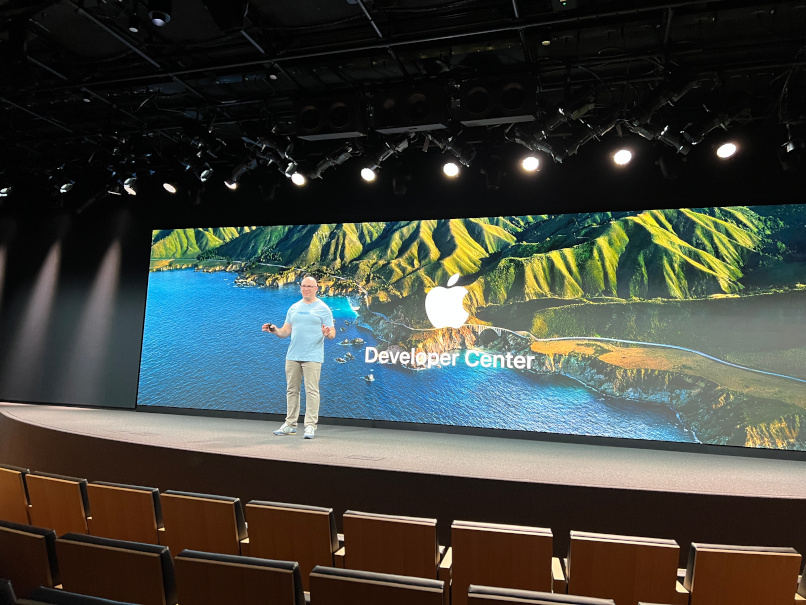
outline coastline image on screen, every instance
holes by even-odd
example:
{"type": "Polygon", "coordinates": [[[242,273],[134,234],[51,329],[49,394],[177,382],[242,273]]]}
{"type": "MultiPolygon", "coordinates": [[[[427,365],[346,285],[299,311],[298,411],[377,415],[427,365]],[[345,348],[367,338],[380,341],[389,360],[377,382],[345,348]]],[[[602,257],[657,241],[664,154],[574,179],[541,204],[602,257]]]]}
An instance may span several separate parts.
{"type": "Polygon", "coordinates": [[[323,417],[357,419],[778,449],[806,450],[806,205],[750,206],[388,222],[172,229],[153,232],[137,406],[283,414],[285,410],[284,356],[289,342],[260,330],[263,323],[283,324],[289,306],[300,299],[299,281],[309,272],[320,281],[319,297],[332,309],[338,335],[326,343],[321,385],[323,417]]]}

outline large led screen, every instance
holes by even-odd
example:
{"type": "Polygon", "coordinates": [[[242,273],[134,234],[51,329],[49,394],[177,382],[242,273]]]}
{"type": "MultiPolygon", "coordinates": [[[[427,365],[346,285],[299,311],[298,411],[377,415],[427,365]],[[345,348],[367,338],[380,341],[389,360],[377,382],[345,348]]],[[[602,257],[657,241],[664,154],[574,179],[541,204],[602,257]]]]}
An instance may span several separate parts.
{"type": "Polygon", "coordinates": [[[319,279],[319,296],[333,311],[337,335],[325,343],[320,416],[535,432],[806,450],[806,205],[730,207],[410,221],[155,230],[153,237],[138,397],[138,406],[285,414],[284,360],[289,341],[260,330],[263,323],[283,324],[288,308],[301,297],[299,283],[306,273],[319,279]]]}

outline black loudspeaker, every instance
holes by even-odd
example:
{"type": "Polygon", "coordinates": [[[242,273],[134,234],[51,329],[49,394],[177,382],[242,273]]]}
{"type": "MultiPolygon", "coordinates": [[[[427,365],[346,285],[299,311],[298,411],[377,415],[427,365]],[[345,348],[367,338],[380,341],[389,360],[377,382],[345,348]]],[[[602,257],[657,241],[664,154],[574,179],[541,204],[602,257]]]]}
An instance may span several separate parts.
{"type": "Polygon", "coordinates": [[[373,94],[374,130],[384,134],[392,134],[429,131],[446,128],[448,124],[449,98],[444,88],[439,84],[423,82],[404,88],[390,89],[373,94]]]}
{"type": "Polygon", "coordinates": [[[485,126],[533,121],[536,114],[536,80],[529,75],[509,78],[469,80],[461,85],[460,93],[459,119],[464,126],[485,126]]]}
{"type": "Polygon", "coordinates": [[[318,140],[339,139],[359,137],[367,135],[367,124],[366,107],[362,99],[358,97],[302,99],[296,103],[296,136],[302,139],[313,141],[318,140]]]}

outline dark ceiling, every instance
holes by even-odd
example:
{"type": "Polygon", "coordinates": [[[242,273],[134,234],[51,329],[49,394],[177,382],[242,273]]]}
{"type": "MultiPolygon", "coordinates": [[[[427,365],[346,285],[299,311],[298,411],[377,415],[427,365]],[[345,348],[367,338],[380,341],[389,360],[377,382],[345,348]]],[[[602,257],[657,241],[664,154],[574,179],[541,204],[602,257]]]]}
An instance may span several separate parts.
{"type": "Polygon", "coordinates": [[[150,22],[148,1],[0,0],[0,183],[52,195],[65,179],[91,178],[99,197],[118,191],[126,177],[171,174],[197,182],[205,166],[213,169],[214,179],[284,179],[294,171],[326,181],[334,172],[374,165],[397,165],[426,148],[439,149],[486,175],[488,188],[495,188],[502,158],[531,149],[546,163],[572,165],[582,150],[615,136],[649,140],[665,175],[671,177],[682,158],[730,133],[762,132],[775,146],[783,169],[798,169],[802,163],[806,101],[803,66],[806,43],[806,0],[774,2],[733,0],[659,2],[652,0],[320,0],[173,0],[169,22],[160,28],[150,22]]]}

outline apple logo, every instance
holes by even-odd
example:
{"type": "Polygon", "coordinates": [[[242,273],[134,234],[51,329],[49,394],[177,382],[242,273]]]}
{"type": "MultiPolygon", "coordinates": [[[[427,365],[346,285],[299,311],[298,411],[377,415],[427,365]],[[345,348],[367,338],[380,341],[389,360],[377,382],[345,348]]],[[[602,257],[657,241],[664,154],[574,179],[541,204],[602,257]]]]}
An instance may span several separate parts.
{"type": "Polygon", "coordinates": [[[463,307],[462,302],[468,291],[465,287],[451,287],[458,281],[460,274],[456,273],[447,281],[448,288],[438,286],[433,288],[426,294],[425,305],[427,315],[434,328],[440,328],[449,327],[457,329],[465,323],[470,314],[463,307]]]}

